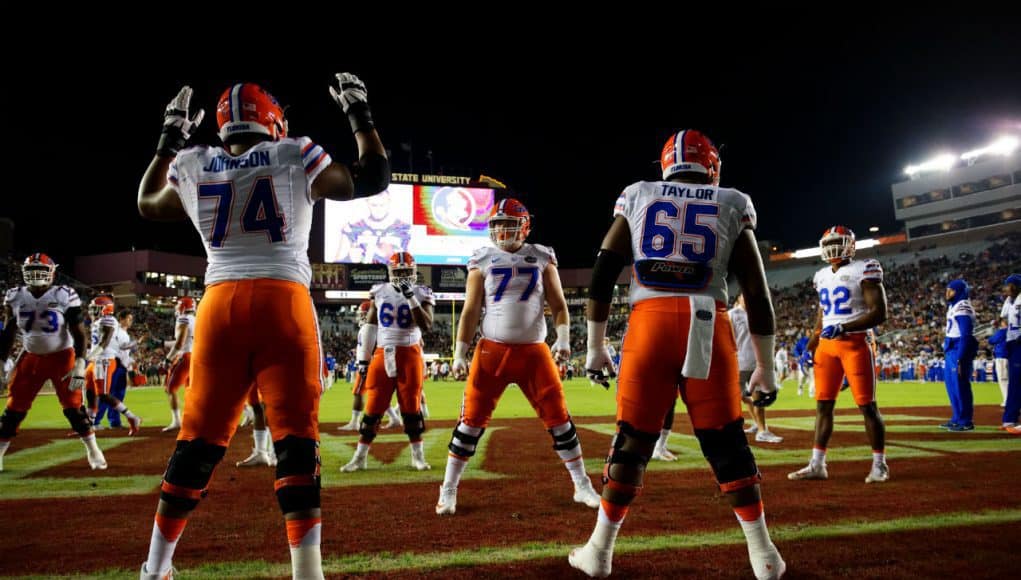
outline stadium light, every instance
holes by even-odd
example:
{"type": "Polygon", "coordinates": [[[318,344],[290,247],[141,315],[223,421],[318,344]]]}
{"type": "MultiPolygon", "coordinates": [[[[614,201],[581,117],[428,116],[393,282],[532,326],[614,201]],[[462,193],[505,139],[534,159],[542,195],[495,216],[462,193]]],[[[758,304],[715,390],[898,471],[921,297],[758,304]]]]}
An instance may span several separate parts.
{"type": "Polygon", "coordinates": [[[912,177],[922,172],[941,171],[947,171],[952,168],[958,159],[956,155],[951,153],[943,153],[927,161],[917,165],[910,165],[905,168],[905,173],[912,177]]]}
{"type": "Polygon", "coordinates": [[[1005,136],[998,139],[989,145],[972,151],[967,152],[961,155],[961,159],[971,163],[980,156],[985,155],[994,155],[1009,156],[1019,147],[1019,138],[1012,136],[1005,136]]]}
{"type": "Polygon", "coordinates": [[[879,227],[877,226],[872,226],[869,228],[869,232],[874,233],[879,231],[879,227]]]}
{"type": "MultiPolygon", "coordinates": [[[[801,249],[793,252],[792,257],[798,259],[813,257],[817,257],[821,255],[821,248],[817,246],[817,247],[801,249]]],[[[856,250],[861,250],[870,248],[881,244],[879,240],[870,238],[868,239],[856,240],[855,246],[856,250]]]]}

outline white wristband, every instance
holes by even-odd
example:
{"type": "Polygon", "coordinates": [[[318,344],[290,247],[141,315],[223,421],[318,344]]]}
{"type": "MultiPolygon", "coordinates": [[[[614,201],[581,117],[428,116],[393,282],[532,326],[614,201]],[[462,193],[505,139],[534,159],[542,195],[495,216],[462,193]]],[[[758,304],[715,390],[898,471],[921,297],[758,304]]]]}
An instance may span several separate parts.
{"type": "Polygon", "coordinates": [[[561,324],[556,326],[557,338],[557,342],[562,342],[566,344],[570,344],[570,328],[569,324],[561,324]]]}
{"type": "Polygon", "coordinates": [[[775,335],[770,335],[764,336],[762,335],[750,334],[751,341],[755,352],[756,363],[758,367],[773,373],[774,367],[775,335]]]}
{"type": "Polygon", "coordinates": [[[456,359],[464,359],[469,346],[466,342],[458,341],[456,345],[453,358],[456,359]]]}
{"type": "Polygon", "coordinates": [[[607,321],[598,322],[588,319],[587,324],[588,335],[587,333],[587,348],[590,350],[602,347],[606,336],[607,321]]]}
{"type": "Polygon", "coordinates": [[[420,308],[421,304],[417,297],[413,295],[406,299],[411,309],[420,308]]]}

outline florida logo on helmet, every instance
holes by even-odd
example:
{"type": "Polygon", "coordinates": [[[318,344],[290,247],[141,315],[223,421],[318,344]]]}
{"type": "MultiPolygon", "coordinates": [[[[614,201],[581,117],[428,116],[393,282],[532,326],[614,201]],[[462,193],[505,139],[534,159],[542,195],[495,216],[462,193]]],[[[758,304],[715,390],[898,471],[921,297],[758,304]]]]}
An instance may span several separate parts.
{"type": "Polygon", "coordinates": [[[515,198],[506,198],[498,203],[488,221],[490,237],[495,246],[506,251],[514,251],[520,247],[530,232],[531,217],[525,206],[515,198]]]}
{"type": "Polygon", "coordinates": [[[41,287],[46,287],[52,285],[55,277],[55,272],[57,265],[50,257],[43,253],[35,253],[28,256],[24,262],[22,268],[23,277],[25,282],[28,286],[41,287]]]}
{"type": "Polygon", "coordinates": [[[720,180],[721,161],[718,151],[709,138],[699,131],[690,129],[680,131],[669,138],[663,148],[660,161],[663,180],[667,180],[679,173],[696,173],[705,174],[711,184],[718,185],[720,180]]]}
{"type": "Polygon", "coordinates": [[[288,129],[283,109],[274,97],[257,84],[251,83],[238,83],[226,89],[219,99],[216,113],[220,139],[226,143],[235,135],[249,133],[266,135],[275,140],[286,137],[288,129]]]}
{"type": "Polygon", "coordinates": [[[820,240],[821,259],[825,262],[832,264],[836,264],[852,258],[855,253],[855,233],[845,226],[837,225],[829,228],[825,231],[820,240]]]}

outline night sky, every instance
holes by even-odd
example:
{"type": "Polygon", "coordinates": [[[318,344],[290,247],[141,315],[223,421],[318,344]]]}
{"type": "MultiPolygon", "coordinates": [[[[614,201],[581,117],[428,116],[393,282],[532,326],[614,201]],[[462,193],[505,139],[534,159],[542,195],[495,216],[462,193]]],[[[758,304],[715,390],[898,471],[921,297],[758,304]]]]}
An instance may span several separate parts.
{"type": "MultiPolygon", "coordinates": [[[[234,81],[260,82],[288,108],[291,135],[309,135],[340,161],[352,161],[356,150],[346,120],[326,92],[335,72],[350,70],[365,80],[377,125],[395,170],[475,176],[482,172],[507,182],[535,216],[531,241],[553,245],[564,267],[590,266],[620,190],[633,181],[657,178],[659,149],[674,130],[700,128],[722,149],[722,183],[750,194],[759,213],[758,237],[791,249],[812,245],[827,226],[842,222],[864,237],[872,224],[889,234],[897,230],[889,188],[908,163],[919,162],[946,147],[958,152],[984,145],[1001,133],[1021,133],[1021,29],[989,23],[977,29],[905,32],[893,25],[855,32],[822,30],[796,35],[757,35],[716,39],[715,44],[650,41],[643,50],[630,37],[516,49],[530,39],[500,36],[501,42],[431,51],[412,42],[392,56],[292,58],[269,64],[256,59],[220,57],[156,58],[148,69],[128,68],[123,53],[86,50],[69,55],[57,74],[28,58],[9,65],[7,102],[15,136],[23,145],[0,215],[15,219],[15,252],[47,251],[61,263],[81,254],[151,248],[201,255],[200,239],[189,223],[157,224],[141,221],[135,208],[136,187],[157,143],[164,107],[182,84],[190,84],[207,115],[196,141],[215,142],[215,103],[221,91],[234,81]],[[55,228],[71,232],[72,243],[56,241],[55,228]]],[[[351,47],[333,53],[356,55],[351,47]]]]}

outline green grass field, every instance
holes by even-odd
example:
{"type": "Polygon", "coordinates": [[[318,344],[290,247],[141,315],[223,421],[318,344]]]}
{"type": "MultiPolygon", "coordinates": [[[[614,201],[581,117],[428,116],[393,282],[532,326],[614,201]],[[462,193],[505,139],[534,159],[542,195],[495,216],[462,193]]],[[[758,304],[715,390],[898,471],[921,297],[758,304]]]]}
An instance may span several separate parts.
{"type": "MultiPolygon", "coordinates": [[[[949,403],[943,384],[915,382],[891,383],[880,383],[878,400],[881,407],[947,406],[949,417],[949,403]]],[[[597,386],[593,386],[585,379],[574,379],[565,383],[566,398],[572,415],[576,417],[609,416],[615,414],[614,387],[607,391],[597,386]]],[[[125,401],[131,410],[143,417],[146,427],[159,426],[170,419],[165,395],[159,386],[130,389],[125,401]]],[[[452,420],[458,418],[464,382],[427,382],[425,390],[432,421],[452,420]]],[[[324,396],[320,410],[320,422],[347,422],[350,418],[351,401],[350,384],[339,380],[324,396]]],[[[68,425],[52,394],[39,396],[21,428],[62,428],[68,425]]],[[[495,413],[494,418],[513,418],[534,417],[534,411],[516,388],[508,388],[495,413]]],[[[780,410],[814,410],[815,402],[806,396],[798,397],[796,393],[796,381],[788,379],[784,384],[777,401],[771,409],[780,410]]],[[[1000,393],[996,382],[973,383],[975,405],[1000,404],[1000,393]]],[[[855,407],[849,393],[844,393],[838,400],[837,409],[850,409],[855,407]]]]}
{"type": "MultiPolygon", "coordinates": [[[[814,521],[786,499],[794,488],[782,475],[771,480],[777,514],[787,514],[771,525],[773,538],[788,545],[844,537],[860,542],[884,542],[889,534],[923,532],[936,536],[966,527],[1016,526],[1021,519],[1019,506],[993,502],[978,509],[916,513],[901,510],[895,484],[923,495],[917,486],[928,480],[916,473],[869,493],[893,493],[883,515],[814,521]]],[[[949,416],[949,403],[942,383],[881,383],[878,396],[891,432],[897,434],[886,451],[901,473],[911,473],[911,463],[943,458],[950,473],[971,454],[1002,454],[1009,466],[1020,449],[1017,440],[1003,436],[991,437],[996,428],[987,422],[968,434],[934,439],[935,424],[949,416]]],[[[543,570],[562,560],[571,543],[539,535],[526,541],[443,550],[421,545],[366,550],[348,555],[335,549],[324,555],[324,567],[330,575],[417,575],[447,571],[461,578],[477,566],[515,565],[543,570]]],[[[336,468],[348,460],[357,437],[328,428],[321,433],[324,494],[359,494],[362,487],[429,483],[431,488],[442,479],[450,427],[458,415],[464,382],[426,382],[426,391],[434,428],[425,433],[426,458],[435,468],[421,473],[407,468],[410,451],[404,449],[393,459],[370,458],[370,470],[341,475],[336,468]]],[[[81,486],[75,477],[58,473],[40,476],[38,471],[82,461],[81,445],[75,439],[57,438],[7,455],[0,501],[41,500],[65,502],[87,497],[151,495],[160,478],[155,475],[89,473],[81,486]]],[[[657,533],[652,529],[623,537],[617,554],[636,553],[653,559],[670,550],[698,555],[710,548],[740,547],[744,540],[737,529],[657,533]]],[[[607,436],[613,434],[614,394],[580,379],[565,383],[568,404],[581,429],[607,436]]],[[[286,577],[290,566],[276,557],[246,558],[229,555],[204,564],[186,564],[181,578],[286,577]]],[[[769,423],[792,441],[806,441],[813,429],[814,400],[796,395],[796,383],[789,379],[772,409],[805,411],[772,418],[769,423]]],[[[145,427],[156,430],[169,418],[165,395],[160,387],[129,390],[127,405],[146,419],[145,427]]],[[[805,462],[807,443],[755,447],[757,464],[775,475],[805,462]]],[[[649,468],[660,472],[707,471],[697,439],[681,431],[670,442],[680,459],[672,463],[656,462],[649,468]]],[[[350,417],[350,383],[338,382],[324,397],[320,412],[322,422],[346,422],[350,417]]],[[[23,426],[28,429],[68,427],[52,394],[40,396],[23,426]]],[[[512,485],[519,475],[485,467],[491,435],[481,441],[476,459],[465,480],[490,480],[495,485],[512,485]]],[[[858,467],[871,452],[867,445],[852,444],[832,447],[827,460],[835,471],[850,463],[858,467]]],[[[496,418],[532,418],[535,413],[517,389],[510,388],[497,409],[496,418]]],[[[836,417],[840,433],[865,433],[849,392],[838,398],[838,408],[853,411],[836,417]]],[[[137,573],[118,560],[87,570],[88,578],[123,578],[137,573]]],[[[101,439],[105,452],[123,446],[151,446],[155,435],[129,438],[110,432],[101,439]]],[[[976,405],[996,406],[1001,398],[996,383],[973,384],[976,405]]],[[[975,482],[950,479],[957,498],[971,497],[975,482]]],[[[601,472],[605,460],[596,452],[585,459],[586,470],[594,476],[601,472]]],[[[380,433],[376,443],[405,445],[404,433],[380,433]]],[[[809,497],[828,497],[826,487],[806,487],[809,497]]],[[[138,540],[131,553],[143,553],[146,536],[138,540]]],[[[830,487],[849,485],[846,477],[835,477],[830,487]]],[[[418,501],[419,484],[406,492],[418,501]]],[[[491,433],[514,427],[492,426],[491,433]]],[[[51,573],[30,578],[57,577],[51,573]]],[[[863,485],[857,473],[854,485],[863,485]]]]}

